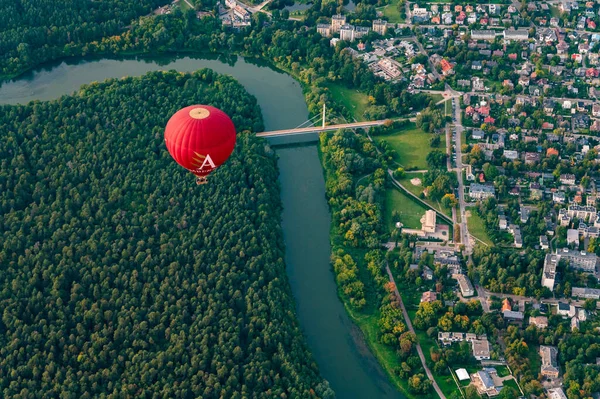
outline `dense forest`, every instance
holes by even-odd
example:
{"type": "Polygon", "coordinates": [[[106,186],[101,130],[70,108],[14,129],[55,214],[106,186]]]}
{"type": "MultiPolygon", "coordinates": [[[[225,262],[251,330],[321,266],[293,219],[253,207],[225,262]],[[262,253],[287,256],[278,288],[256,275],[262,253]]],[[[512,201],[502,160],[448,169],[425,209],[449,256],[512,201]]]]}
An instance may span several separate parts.
{"type": "Polygon", "coordinates": [[[125,397],[211,398],[226,397],[333,397],[333,393],[321,378],[301,335],[284,267],[276,157],[268,145],[248,132],[263,128],[257,102],[233,79],[202,69],[193,74],[152,73],[140,78],[127,78],[84,86],[77,94],[52,101],[0,107],[0,133],[4,139],[0,151],[0,275],[0,397],[108,398],[125,397]],[[174,163],[163,146],[163,128],[170,115],[181,107],[194,103],[209,103],[232,115],[238,131],[238,142],[231,159],[212,176],[209,184],[197,188],[191,175],[174,163]]]}
{"type": "Polygon", "coordinates": [[[160,5],[168,4],[170,0],[142,0],[133,2],[121,0],[88,1],[66,0],[23,0],[19,1],[4,0],[0,2],[0,75],[12,75],[43,62],[63,56],[82,55],[84,44],[122,33],[124,27],[130,24],[133,19],[149,13],[160,5]]]}

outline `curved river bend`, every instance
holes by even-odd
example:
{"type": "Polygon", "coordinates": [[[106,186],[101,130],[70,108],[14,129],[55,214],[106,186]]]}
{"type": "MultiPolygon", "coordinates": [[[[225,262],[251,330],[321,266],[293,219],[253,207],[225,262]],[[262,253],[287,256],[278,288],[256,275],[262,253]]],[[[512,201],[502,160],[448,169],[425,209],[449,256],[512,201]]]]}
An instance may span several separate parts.
{"type": "MultiPolygon", "coordinates": [[[[359,330],[350,320],[337,294],[337,289],[329,262],[330,251],[329,234],[331,219],[325,196],[325,183],[316,145],[278,148],[282,202],[284,207],[282,224],[286,247],[286,264],[288,276],[296,302],[298,316],[303,333],[324,377],[328,380],[339,398],[402,398],[401,394],[392,387],[382,369],[368,349],[359,330]]],[[[33,100],[49,100],[75,91],[83,84],[126,76],[138,76],[150,71],[174,69],[185,73],[206,67],[233,76],[259,101],[267,131],[294,127],[308,119],[308,110],[299,84],[292,78],[269,67],[238,58],[226,63],[219,59],[182,58],[106,59],[56,63],[29,73],[18,79],[6,82],[0,88],[0,104],[26,103],[33,100]]]]}

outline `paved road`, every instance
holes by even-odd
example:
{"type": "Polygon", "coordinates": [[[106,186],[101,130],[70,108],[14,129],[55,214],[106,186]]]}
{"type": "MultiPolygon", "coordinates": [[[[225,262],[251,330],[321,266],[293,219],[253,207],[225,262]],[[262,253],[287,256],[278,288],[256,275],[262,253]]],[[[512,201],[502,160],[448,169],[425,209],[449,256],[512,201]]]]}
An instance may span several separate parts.
{"type": "MultiPolygon", "coordinates": [[[[538,303],[551,304],[553,305],[559,302],[566,302],[573,305],[581,307],[585,304],[585,300],[581,300],[567,299],[564,298],[560,299],[552,298],[537,300],[536,298],[517,295],[502,293],[491,292],[482,287],[478,284],[474,284],[477,291],[478,297],[472,299],[480,299],[485,312],[490,312],[489,307],[487,304],[487,300],[492,296],[494,296],[502,299],[505,298],[509,298],[514,301],[525,301],[531,303],[537,304],[538,303]]],[[[598,305],[600,306],[600,302],[598,305]]]]}
{"type": "Polygon", "coordinates": [[[461,146],[461,134],[464,129],[461,120],[461,113],[460,102],[456,100],[453,100],[454,106],[455,127],[456,135],[455,143],[456,163],[456,168],[458,184],[459,203],[460,215],[461,219],[460,228],[461,240],[465,247],[465,253],[468,255],[470,263],[472,261],[471,256],[472,252],[470,236],[468,230],[465,208],[465,199],[463,179],[462,172],[463,168],[461,146]]]}
{"type": "MultiPolygon", "coordinates": [[[[561,102],[567,100],[574,102],[582,102],[586,104],[591,104],[598,103],[596,99],[571,98],[565,97],[550,97],[544,96],[544,98],[553,100],[556,102],[561,102]]],[[[455,90],[455,92],[460,93],[466,93],[475,96],[488,97],[495,93],[476,92],[472,91],[466,92],[459,92],[455,90]]],[[[529,95],[521,95],[526,97],[539,99],[542,96],[529,95]]]]}
{"type": "MultiPolygon", "coordinates": [[[[394,288],[395,294],[399,300],[400,306],[402,310],[404,318],[408,328],[411,333],[416,334],[407,311],[403,303],[402,298],[397,288],[395,281],[388,264],[386,264],[386,271],[388,275],[390,282],[394,283],[394,288]]],[[[447,399],[443,393],[439,387],[426,363],[426,359],[417,338],[416,349],[418,354],[421,361],[423,367],[436,392],[441,399],[447,399]]]]}
{"type": "Polygon", "coordinates": [[[288,129],[273,131],[262,132],[255,135],[258,137],[270,137],[290,135],[310,133],[315,133],[343,129],[355,129],[383,125],[388,122],[393,121],[407,121],[415,122],[417,118],[399,118],[397,119],[387,119],[383,120],[359,122],[342,124],[321,126],[315,126],[303,128],[288,129]]]}

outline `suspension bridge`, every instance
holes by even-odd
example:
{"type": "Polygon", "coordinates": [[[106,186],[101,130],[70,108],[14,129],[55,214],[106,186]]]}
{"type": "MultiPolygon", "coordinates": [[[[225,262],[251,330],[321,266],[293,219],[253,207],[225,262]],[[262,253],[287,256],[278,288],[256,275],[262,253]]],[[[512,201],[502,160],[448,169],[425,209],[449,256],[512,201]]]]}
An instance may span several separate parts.
{"type": "MultiPolygon", "coordinates": [[[[380,126],[393,121],[389,119],[382,120],[358,122],[338,124],[326,125],[326,108],[323,104],[323,111],[322,115],[317,115],[292,129],[277,130],[257,133],[256,137],[273,138],[297,135],[303,135],[313,133],[317,133],[330,131],[334,131],[340,129],[348,129],[367,128],[375,126],[380,126]],[[314,126],[313,124],[319,121],[321,122],[321,126],[314,126]]],[[[407,120],[414,121],[416,118],[406,118],[398,120],[407,120]]]]}

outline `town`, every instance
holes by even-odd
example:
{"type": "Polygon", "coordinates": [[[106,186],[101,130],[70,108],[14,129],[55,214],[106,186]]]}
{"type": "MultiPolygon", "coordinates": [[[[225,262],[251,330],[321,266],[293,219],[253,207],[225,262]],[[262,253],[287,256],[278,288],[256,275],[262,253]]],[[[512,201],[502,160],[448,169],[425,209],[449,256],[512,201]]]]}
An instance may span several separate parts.
{"type": "Polygon", "coordinates": [[[59,2],[20,1],[3,3],[0,42],[0,123],[5,140],[0,149],[0,242],[0,289],[4,313],[0,322],[0,397],[219,397],[469,399],[600,399],[600,1],[333,0],[102,0],[74,8],[59,2]],[[196,165],[210,159],[210,171],[196,165]]]}
{"type": "MultiPolygon", "coordinates": [[[[436,216],[445,210],[428,204],[419,225],[406,227],[401,216],[395,218],[395,232],[416,236],[411,263],[405,270],[421,289],[400,284],[402,291],[421,295],[413,323],[437,339],[438,350],[432,350],[432,360],[451,349],[465,352],[464,360],[446,362],[457,385],[467,396],[472,386],[480,396],[497,397],[507,385],[524,397],[524,384],[540,384],[537,392],[544,392],[547,398],[567,398],[563,376],[566,371],[559,366],[560,345],[547,338],[546,343],[519,355],[511,353],[506,335],[535,334],[541,338],[551,336],[555,329],[568,328],[575,336],[582,331],[600,332],[596,307],[600,294],[597,239],[600,235],[600,216],[597,212],[600,187],[599,162],[600,103],[596,100],[600,83],[598,64],[600,34],[595,32],[599,6],[595,3],[559,2],[555,17],[549,18],[548,3],[527,3],[528,19],[523,19],[517,4],[419,4],[406,2],[406,20],[399,23],[386,22],[381,11],[369,26],[353,26],[346,15],[338,14],[316,25],[317,32],[365,64],[377,76],[390,83],[404,82],[412,93],[439,94],[438,106],[447,119],[447,125],[438,132],[447,138],[448,171],[461,175],[456,184],[458,206],[452,212],[454,235],[447,224],[436,224],[436,216]],[[494,266],[481,264],[495,253],[512,253],[518,258],[528,254],[537,270],[504,274],[501,260],[494,266]],[[473,325],[480,325],[481,316],[499,314],[496,328],[464,328],[453,331],[462,324],[444,317],[464,317],[473,325]],[[459,303],[480,304],[480,312],[456,311],[459,303]],[[524,379],[522,371],[514,370],[525,360],[528,366],[540,365],[524,379]],[[452,364],[467,364],[469,355],[481,366],[456,367],[452,364]],[[443,316],[438,322],[427,319],[425,312],[443,316]],[[448,277],[455,282],[454,288],[447,291],[448,277]],[[445,314],[445,306],[455,309],[445,314]]],[[[410,195],[407,180],[397,186],[410,195]]],[[[386,245],[395,252],[397,242],[386,245]]]]}

